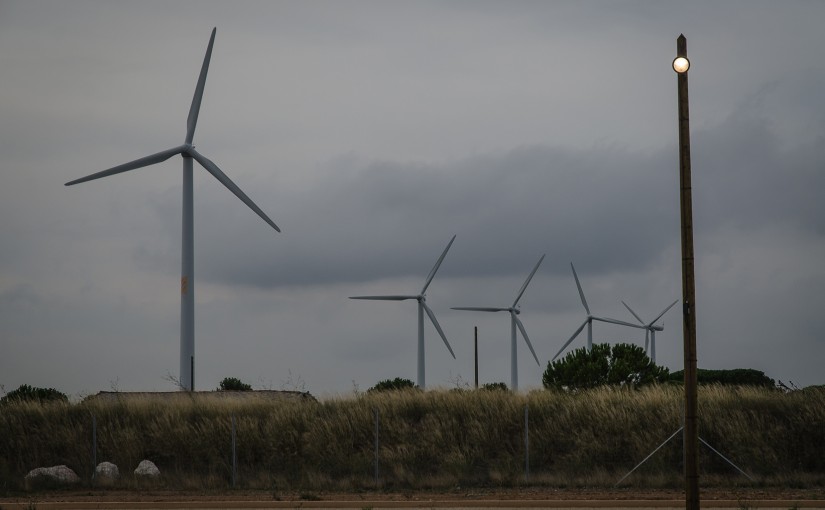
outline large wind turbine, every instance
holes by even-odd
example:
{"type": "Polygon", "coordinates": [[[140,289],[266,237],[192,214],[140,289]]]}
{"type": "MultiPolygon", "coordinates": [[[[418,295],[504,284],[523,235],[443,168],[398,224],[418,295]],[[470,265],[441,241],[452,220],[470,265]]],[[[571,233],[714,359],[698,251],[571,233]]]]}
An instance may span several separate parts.
{"type": "Polygon", "coordinates": [[[538,365],[540,366],[539,360],[527,334],[525,327],[518,317],[520,313],[520,309],[517,305],[531,280],[545,257],[545,255],[542,255],[520,289],[515,300],[511,306],[506,308],[478,307],[453,307],[454,310],[463,310],[489,312],[493,312],[506,311],[510,313],[511,321],[511,387],[512,391],[518,391],[517,341],[516,327],[519,329],[526,343],[538,365]]]}
{"type": "Polygon", "coordinates": [[[422,289],[418,295],[392,295],[370,296],[360,296],[350,297],[350,299],[369,300],[403,301],[413,299],[418,301],[418,350],[417,373],[417,384],[419,388],[425,389],[425,356],[424,333],[424,320],[423,316],[425,311],[433,325],[441,337],[445,345],[455,360],[455,355],[445,335],[432,310],[426,303],[426,291],[443,261],[448,251],[455,240],[455,234],[451,239],[431,270],[422,289]]]}
{"type": "Polygon", "coordinates": [[[668,306],[652,321],[645,323],[623,300],[622,303],[630,312],[642,325],[645,330],[645,351],[654,364],[656,361],[655,338],[656,331],[663,331],[663,326],[654,325],[658,320],[678,302],[678,299],[668,306]]]}
{"type": "Polygon", "coordinates": [[[590,351],[592,347],[592,325],[593,321],[598,321],[626,326],[641,329],[641,326],[620,320],[596,316],[592,315],[586,300],[575,269],[571,261],[571,267],[578,290],[581,300],[587,314],[585,321],[581,325],[555,355],[551,361],[554,361],[581,332],[586,325],[588,329],[587,340],[587,350],[590,351]]]}
{"type": "Polygon", "coordinates": [[[195,160],[273,228],[280,233],[278,226],[226,175],[210,160],[195,150],[192,144],[217,28],[213,28],[198,80],[188,116],[186,137],[182,145],[169,149],[66,183],[69,186],[148,166],[165,161],[173,156],[180,154],[183,159],[182,226],[181,324],[180,339],[180,365],[179,386],[185,390],[194,390],[194,257],[193,234],[193,159],[195,160]]]}

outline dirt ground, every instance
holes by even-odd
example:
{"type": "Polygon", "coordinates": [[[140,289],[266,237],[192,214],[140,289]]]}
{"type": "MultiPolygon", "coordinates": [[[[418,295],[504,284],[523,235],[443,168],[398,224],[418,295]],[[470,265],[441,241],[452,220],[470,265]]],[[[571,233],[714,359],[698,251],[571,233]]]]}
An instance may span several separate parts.
{"type": "MultiPolygon", "coordinates": [[[[605,490],[597,489],[556,489],[539,487],[515,489],[476,488],[463,490],[459,488],[448,491],[424,491],[392,492],[370,491],[343,493],[334,492],[276,493],[258,490],[231,490],[215,492],[174,491],[166,490],[128,491],[89,490],[77,491],[57,491],[34,493],[21,493],[0,498],[0,506],[25,502],[45,503],[74,502],[175,502],[256,501],[293,502],[295,507],[301,506],[310,507],[317,502],[375,502],[381,501],[400,502],[465,502],[522,501],[664,501],[684,500],[684,493],[680,490],[650,490],[628,489],[605,490]]],[[[814,500],[824,502],[817,507],[825,507],[825,488],[813,489],[741,488],[713,489],[702,490],[700,500],[734,501],[739,509],[757,509],[760,505],[753,503],[761,501],[777,501],[798,502],[814,500]]]]}

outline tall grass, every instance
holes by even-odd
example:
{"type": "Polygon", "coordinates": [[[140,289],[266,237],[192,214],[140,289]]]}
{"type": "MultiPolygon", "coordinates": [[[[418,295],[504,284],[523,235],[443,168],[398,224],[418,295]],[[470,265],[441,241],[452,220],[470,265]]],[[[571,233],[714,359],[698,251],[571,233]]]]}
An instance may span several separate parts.
{"type": "MultiPolygon", "coordinates": [[[[88,401],[76,405],[21,403],[0,407],[0,489],[19,490],[25,474],[34,467],[66,464],[91,484],[92,415],[97,421],[97,461],[109,460],[121,467],[123,488],[137,485],[131,472],[143,458],[153,460],[163,473],[162,483],[169,488],[209,489],[227,487],[231,479],[231,416],[236,417],[238,486],[274,490],[353,490],[375,487],[375,411],[379,418],[378,463],[381,488],[438,488],[480,485],[516,486],[524,483],[524,406],[529,406],[530,483],[563,486],[611,485],[681,426],[682,394],[679,387],[659,386],[636,391],[602,388],[576,394],[546,391],[517,394],[489,391],[403,391],[315,401],[236,401],[189,397],[185,393],[172,401],[127,399],[117,403],[88,401]]],[[[825,483],[825,390],[813,388],[786,394],[761,388],[701,387],[699,398],[700,436],[763,484],[804,485],[825,483]]],[[[681,437],[677,435],[626,482],[651,487],[679,486],[682,461],[681,437]]],[[[734,484],[748,482],[724,461],[705,448],[700,459],[705,479],[734,484]]]]}

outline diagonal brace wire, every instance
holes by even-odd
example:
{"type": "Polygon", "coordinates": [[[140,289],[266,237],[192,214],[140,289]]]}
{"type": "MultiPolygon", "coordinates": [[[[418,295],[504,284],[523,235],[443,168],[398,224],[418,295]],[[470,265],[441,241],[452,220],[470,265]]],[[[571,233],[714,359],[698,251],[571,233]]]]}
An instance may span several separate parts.
{"type": "Polygon", "coordinates": [[[737,470],[743,475],[753,482],[755,480],[749,475],[721,453],[699,436],[699,441],[702,443],[733,467],[737,470]]]}
{"type": "Polygon", "coordinates": [[[678,429],[670,436],[658,446],[629,472],[620,479],[614,486],[614,488],[618,486],[621,482],[629,476],[637,469],[641,466],[651,457],[681,431],[684,429],[684,425],[678,429]]]}
{"type": "MultiPolygon", "coordinates": [[[[658,446],[614,485],[614,488],[619,486],[620,483],[628,477],[636,470],[640,467],[659,450],[680,432],[685,428],[682,426],[658,446]]],[[[755,481],[754,478],[749,475],[721,453],[704,440],[703,438],[699,437],[699,441],[734,468],[751,481],[755,481]]]]}

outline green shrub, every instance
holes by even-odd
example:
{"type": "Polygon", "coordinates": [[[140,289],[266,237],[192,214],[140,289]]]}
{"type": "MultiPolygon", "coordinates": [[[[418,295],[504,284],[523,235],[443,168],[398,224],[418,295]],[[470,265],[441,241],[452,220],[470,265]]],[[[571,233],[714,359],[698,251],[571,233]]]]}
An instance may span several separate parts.
{"type": "Polygon", "coordinates": [[[379,382],[368,390],[368,393],[375,392],[392,391],[412,389],[418,388],[411,380],[397,377],[391,380],[390,379],[384,380],[379,382]]]}
{"type": "Polygon", "coordinates": [[[500,382],[496,382],[494,383],[486,383],[481,386],[481,389],[487,391],[509,391],[509,388],[506,383],[500,382]]]}
{"type": "Polygon", "coordinates": [[[222,380],[219,384],[217,391],[252,391],[252,386],[243,382],[237,378],[231,377],[227,377],[222,380]]]}
{"type": "Polygon", "coordinates": [[[68,402],[68,397],[63,393],[53,388],[46,388],[34,387],[24,384],[16,389],[8,393],[0,399],[0,404],[7,404],[13,402],[68,402]]]}

